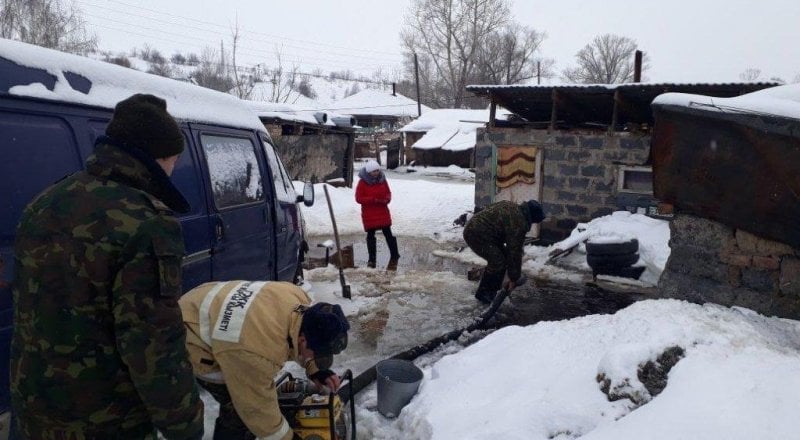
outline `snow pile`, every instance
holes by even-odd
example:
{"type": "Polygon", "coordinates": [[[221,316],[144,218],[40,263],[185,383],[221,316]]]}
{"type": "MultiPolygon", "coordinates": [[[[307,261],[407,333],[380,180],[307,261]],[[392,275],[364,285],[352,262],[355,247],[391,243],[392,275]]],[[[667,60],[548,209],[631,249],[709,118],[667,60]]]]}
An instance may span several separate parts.
{"type": "Polygon", "coordinates": [[[364,438],[385,439],[571,439],[661,439],[692,438],[715,439],[796,438],[800,425],[794,415],[800,407],[795,396],[800,392],[800,322],[767,318],[745,309],[729,309],[714,305],[701,306],[673,300],[639,302],[613,315],[595,315],[558,322],[543,322],[529,327],[506,327],[456,354],[449,355],[424,370],[424,378],[418,394],[395,421],[380,421],[376,412],[363,410],[357,415],[369,431],[364,438]],[[665,389],[642,407],[628,399],[610,401],[598,382],[598,374],[646,393],[636,373],[644,363],[654,362],[663,351],[678,346],[686,353],[669,372],[665,389]]]}

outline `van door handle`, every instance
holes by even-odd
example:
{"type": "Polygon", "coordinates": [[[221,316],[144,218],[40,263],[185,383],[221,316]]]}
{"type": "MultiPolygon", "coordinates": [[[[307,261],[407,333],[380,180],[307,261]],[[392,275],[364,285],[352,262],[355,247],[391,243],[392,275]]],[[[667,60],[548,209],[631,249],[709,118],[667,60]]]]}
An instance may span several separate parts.
{"type": "Polygon", "coordinates": [[[215,228],[216,238],[218,242],[222,240],[224,237],[224,225],[222,219],[218,216],[216,217],[216,221],[215,228]]]}

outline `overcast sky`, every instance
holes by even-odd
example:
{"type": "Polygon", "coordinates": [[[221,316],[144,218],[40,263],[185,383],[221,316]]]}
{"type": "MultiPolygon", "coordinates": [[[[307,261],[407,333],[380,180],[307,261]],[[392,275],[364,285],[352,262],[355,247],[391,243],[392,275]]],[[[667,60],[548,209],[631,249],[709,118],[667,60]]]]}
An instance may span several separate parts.
{"type": "MultiPolygon", "coordinates": [[[[124,51],[147,44],[168,56],[176,51],[200,53],[205,46],[218,48],[222,39],[230,47],[232,29],[238,20],[241,37],[240,64],[274,66],[274,53],[280,48],[284,66],[298,65],[303,72],[349,70],[367,75],[379,69],[386,73],[396,69],[401,58],[400,34],[411,0],[286,0],[282,1],[248,0],[207,1],[189,0],[77,0],[92,31],[97,32],[102,50],[124,51]]],[[[677,0],[666,2],[618,0],[514,0],[511,7],[516,21],[548,34],[542,48],[542,56],[556,59],[557,70],[574,65],[574,54],[596,35],[614,33],[635,39],[650,59],[650,69],[644,74],[648,80],[663,82],[713,82],[736,81],[745,69],[756,68],[762,71],[762,80],[775,76],[791,82],[800,74],[800,0],[677,0]]]]}

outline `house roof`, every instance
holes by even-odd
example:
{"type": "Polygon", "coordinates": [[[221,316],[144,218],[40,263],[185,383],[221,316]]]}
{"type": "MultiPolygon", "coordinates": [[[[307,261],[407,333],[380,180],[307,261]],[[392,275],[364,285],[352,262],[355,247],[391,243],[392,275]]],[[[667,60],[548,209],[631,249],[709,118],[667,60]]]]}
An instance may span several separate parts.
{"type": "MultiPolygon", "coordinates": [[[[357,116],[381,116],[404,117],[418,117],[418,109],[417,102],[400,94],[393,94],[388,91],[372,89],[366,89],[328,105],[323,110],[332,110],[341,113],[357,116]]],[[[428,107],[423,105],[421,107],[423,113],[432,110],[428,107]]]]}
{"type": "Polygon", "coordinates": [[[246,101],[247,105],[257,114],[260,119],[269,119],[279,121],[293,122],[316,126],[335,127],[342,127],[347,128],[352,127],[354,122],[350,116],[334,112],[326,112],[313,109],[303,105],[280,103],[275,103],[260,101],[246,101]]]}
{"type": "Polygon", "coordinates": [[[555,116],[555,124],[559,126],[593,125],[608,126],[614,123],[618,127],[624,127],[627,123],[642,124],[651,124],[653,120],[650,104],[659,95],[669,92],[679,92],[724,97],[731,97],[779,85],[772,82],[745,82],[741,83],[649,83],[603,84],[525,85],[467,85],[467,90],[477,95],[482,96],[520,116],[530,123],[549,125],[555,116]]]}
{"type": "Polygon", "coordinates": [[[731,98],[719,98],[695,94],[669,93],[658,96],[653,102],[654,107],[670,106],[679,108],[700,110],[708,112],[775,117],[796,120],[800,120],[800,84],[791,84],[762,90],[731,98]]]}
{"type": "Polygon", "coordinates": [[[425,134],[410,147],[417,149],[439,149],[454,151],[460,151],[469,149],[474,147],[476,140],[475,133],[478,127],[483,127],[489,121],[489,110],[449,109],[435,109],[427,112],[415,120],[401,128],[401,132],[424,132],[425,134]]]}

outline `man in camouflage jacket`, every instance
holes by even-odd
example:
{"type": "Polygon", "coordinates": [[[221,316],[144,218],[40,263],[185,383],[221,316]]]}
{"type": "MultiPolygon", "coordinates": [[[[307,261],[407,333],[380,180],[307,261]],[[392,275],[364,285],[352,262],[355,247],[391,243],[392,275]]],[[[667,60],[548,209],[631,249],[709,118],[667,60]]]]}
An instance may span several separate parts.
{"type": "Polygon", "coordinates": [[[11,385],[13,432],[20,439],[156,439],[158,430],[167,439],[200,439],[203,434],[203,407],[185,346],[186,336],[178,303],[181,292],[181,261],[184,251],[180,225],[171,211],[187,212],[188,204],[168,178],[184,145],[183,135],[175,120],[166,111],[166,101],[151,95],[135,95],[118,103],[106,132],[108,136],[100,138],[83,171],[73,174],[48,188],[26,207],[18,226],[15,250],[15,279],[13,283],[14,329],[11,346],[11,385]]]}
{"type": "Polygon", "coordinates": [[[519,204],[508,201],[501,201],[490,205],[473,216],[465,226],[463,237],[470,248],[478,255],[488,261],[474,297],[483,303],[490,303],[501,286],[507,270],[508,279],[504,287],[508,289],[514,289],[516,282],[520,279],[524,240],[526,234],[534,223],[539,223],[545,218],[541,205],[534,200],[519,204]]]}

